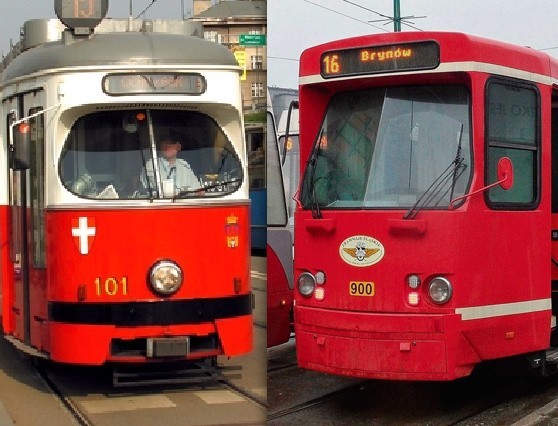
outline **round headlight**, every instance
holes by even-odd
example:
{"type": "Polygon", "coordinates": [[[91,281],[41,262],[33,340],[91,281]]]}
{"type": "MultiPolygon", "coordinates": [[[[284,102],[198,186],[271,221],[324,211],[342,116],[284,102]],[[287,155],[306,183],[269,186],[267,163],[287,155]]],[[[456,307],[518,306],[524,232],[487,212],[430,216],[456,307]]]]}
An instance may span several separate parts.
{"type": "Polygon", "coordinates": [[[316,282],[315,278],[312,274],[308,272],[303,272],[300,276],[298,280],[298,287],[299,291],[302,295],[306,297],[310,297],[314,291],[316,286],[316,282]]]}
{"type": "Polygon", "coordinates": [[[151,286],[156,293],[163,295],[171,295],[177,292],[181,286],[183,281],[183,276],[181,268],[175,263],[171,261],[165,260],[156,263],[151,269],[149,278],[151,286]]]}
{"type": "Polygon", "coordinates": [[[429,295],[432,301],[437,304],[443,304],[448,302],[451,298],[453,290],[450,282],[446,278],[440,277],[436,277],[430,282],[429,287],[429,295]]]}
{"type": "Polygon", "coordinates": [[[326,278],[325,273],[322,271],[318,271],[315,275],[316,282],[318,285],[322,285],[325,284],[326,278]]]}

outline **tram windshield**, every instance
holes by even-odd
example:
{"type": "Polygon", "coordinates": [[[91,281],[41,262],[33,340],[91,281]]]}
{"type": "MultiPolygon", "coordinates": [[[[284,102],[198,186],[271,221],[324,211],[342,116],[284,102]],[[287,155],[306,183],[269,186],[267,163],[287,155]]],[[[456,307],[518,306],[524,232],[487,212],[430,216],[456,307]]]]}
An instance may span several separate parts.
{"type": "Polygon", "coordinates": [[[408,87],[385,88],[335,94],[329,105],[303,180],[301,200],[305,208],[319,209],[352,208],[410,208],[421,202],[421,208],[439,208],[448,207],[451,200],[465,193],[470,180],[471,170],[470,163],[469,98],[466,88],[458,86],[408,87]]]}
{"type": "Polygon", "coordinates": [[[63,185],[71,192],[85,198],[104,199],[169,198],[221,196],[237,191],[244,177],[240,160],[231,142],[213,119],[201,113],[188,111],[160,110],[138,110],[134,111],[110,111],[96,112],[80,118],[75,122],[67,138],[60,160],[60,174],[63,185]]]}

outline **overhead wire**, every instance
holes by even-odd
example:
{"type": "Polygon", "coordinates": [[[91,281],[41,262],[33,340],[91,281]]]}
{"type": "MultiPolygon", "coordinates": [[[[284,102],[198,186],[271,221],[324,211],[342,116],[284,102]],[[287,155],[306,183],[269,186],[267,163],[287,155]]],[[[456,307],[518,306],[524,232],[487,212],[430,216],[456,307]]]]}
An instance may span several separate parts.
{"type": "Polygon", "coordinates": [[[390,32],[390,31],[367,22],[346,14],[340,12],[330,8],[324,6],[313,2],[309,0],[301,0],[305,2],[329,11],[340,15],[345,17],[356,21],[370,26],[382,31],[386,32],[390,32]]]}
{"type": "Polygon", "coordinates": [[[269,59],[274,59],[283,60],[294,61],[299,62],[299,59],[283,57],[269,56],[266,57],[269,59]]]}
{"type": "MultiPolygon", "coordinates": [[[[324,9],[328,11],[339,15],[356,21],[370,26],[384,32],[391,32],[390,30],[374,25],[369,22],[361,20],[352,16],[348,15],[314,2],[310,0],[301,0],[314,6],[324,9]]],[[[384,18],[388,19],[393,20],[393,18],[389,16],[363,6],[349,0],[340,0],[343,2],[347,3],[365,10],[376,14],[384,18]]],[[[269,59],[283,60],[288,61],[294,61],[298,62],[300,59],[288,58],[286,57],[268,56],[269,59]]],[[[423,31],[423,30],[408,23],[401,20],[402,25],[405,25],[419,31],[423,31]]]]}
{"type": "MultiPolygon", "coordinates": [[[[378,15],[381,17],[386,19],[390,21],[394,21],[394,17],[387,15],[381,13],[375,10],[366,7],[356,3],[349,0],[341,0],[341,1],[352,5],[373,13],[378,15]]],[[[414,26],[407,22],[405,22],[405,19],[412,18],[416,18],[413,16],[408,16],[406,17],[402,17],[400,21],[402,25],[405,25],[409,27],[419,31],[423,31],[423,30],[415,26],[414,26]]],[[[420,17],[415,17],[418,18],[420,17]]]]}
{"type": "Polygon", "coordinates": [[[137,15],[135,19],[137,19],[141,16],[145,14],[145,12],[155,4],[158,0],[152,0],[150,4],[140,13],[137,15]]]}
{"type": "Polygon", "coordinates": [[[371,12],[372,12],[384,18],[393,19],[393,18],[389,16],[376,11],[365,7],[363,6],[348,0],[341,0],[344,2],[358,7],[368,11],[371,12]]]}

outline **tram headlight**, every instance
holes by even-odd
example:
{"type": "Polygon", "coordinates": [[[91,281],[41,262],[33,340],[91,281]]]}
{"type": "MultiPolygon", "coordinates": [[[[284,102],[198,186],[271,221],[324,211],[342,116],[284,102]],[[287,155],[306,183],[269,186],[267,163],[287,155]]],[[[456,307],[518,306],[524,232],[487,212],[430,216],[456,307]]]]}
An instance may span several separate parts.
{"type": "Polygon", "coordinates": [[[167,260],[162,260],[153,265],[150,271],[149,278],[151,286],[156,293],[163,295],[171,295],[177,292],[180,288],[183,282],[183,274],[181,269],[175,262],[167,260]]]}
{"type": "Polygon", "coordinates": [[[310,297],[314,291],[316,286],[316,279],[312,274],[308,272],[303,272],[300,276],[298,280],[298,287],[300,294],[306,297],[310,297]]]}
{"type": "Polygon", "coordinates": [[[416,289],[420,286],[421,282],[421,280],[420,276],[416,274],[412,274],[407,277],[407,283],[408,287],[412,289],[416,289]]]}
{"type": "Polygon", "coordinates": [[[452,297],[453,289],[450,281],[443,277],[437,277],[432,279],[428,287],[429,295],[432,301],[437,304],[444,304],[448,302],[452,297]]]}

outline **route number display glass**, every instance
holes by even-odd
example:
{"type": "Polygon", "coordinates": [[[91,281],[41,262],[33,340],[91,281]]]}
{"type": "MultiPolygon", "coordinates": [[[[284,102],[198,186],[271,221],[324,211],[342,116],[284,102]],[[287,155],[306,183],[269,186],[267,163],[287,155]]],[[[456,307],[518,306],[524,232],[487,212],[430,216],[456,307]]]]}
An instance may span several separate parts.
{"type": "Polygon", "coordinates": [[[425,41],[423,42],[398,44],[392,45],[368,46],[324,52],[321,56],[321,76],[325,78],[331,78],[345,76],[373,74],[409,70],[434,69],[440,64],[440,52],[439,45],[433,41],[425,41]]]}
{"type": "Polygon", "coordinates": [[[64,25],[70,29],[83,28],[87,28],[91,30],[97,26],[103,19],[105,17],[108,10],[108,0],[55,0],[55,12],[57,16],[64,25]]]}

